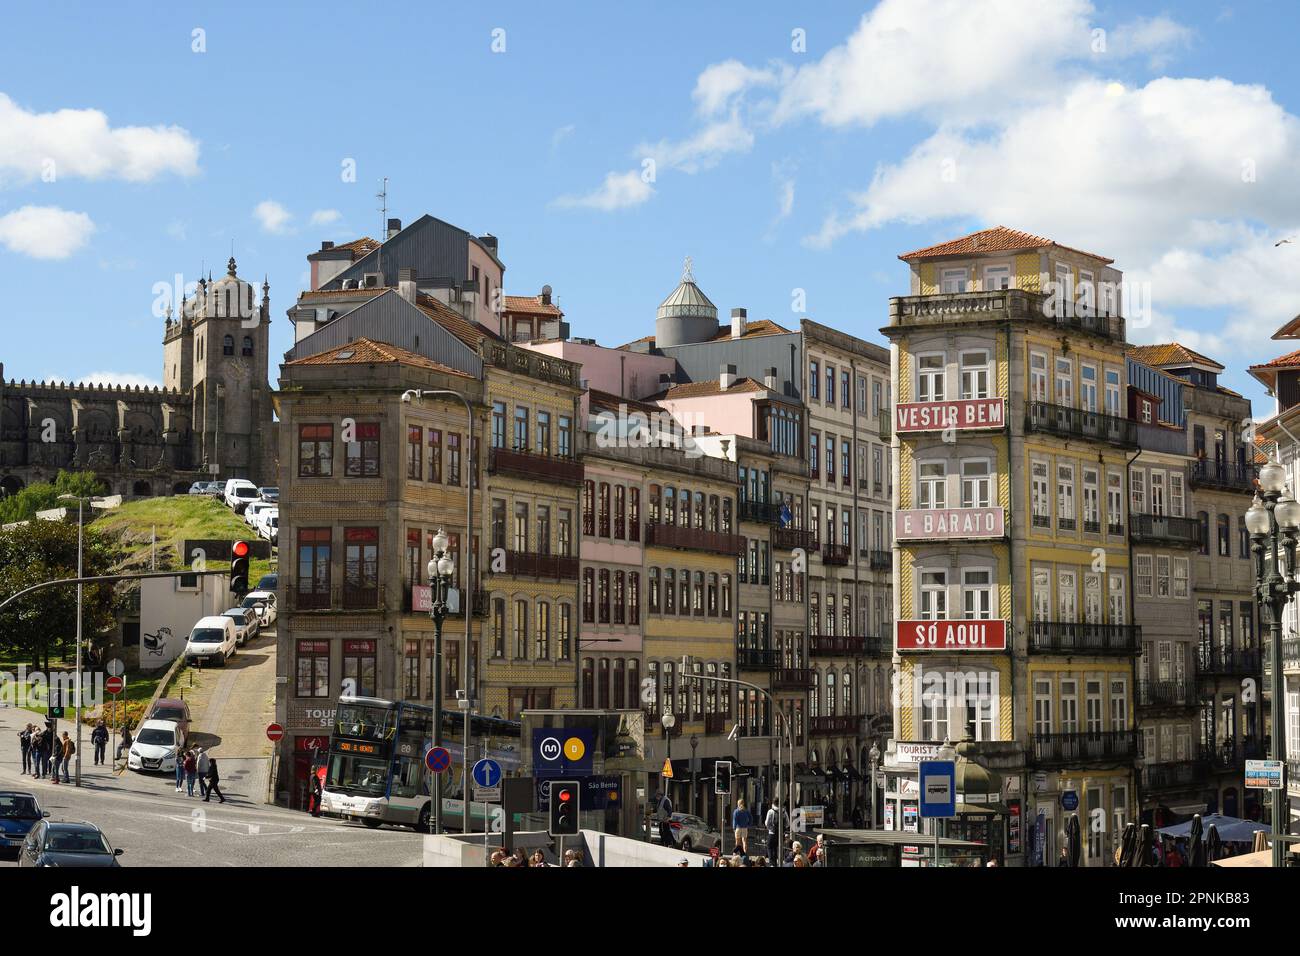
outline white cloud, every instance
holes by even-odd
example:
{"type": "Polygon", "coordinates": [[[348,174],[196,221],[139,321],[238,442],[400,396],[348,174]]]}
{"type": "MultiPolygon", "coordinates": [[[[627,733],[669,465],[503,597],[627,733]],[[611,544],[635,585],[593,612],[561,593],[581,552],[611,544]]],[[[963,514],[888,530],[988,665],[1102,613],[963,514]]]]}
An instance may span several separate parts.
{"type": "Polygon", "coordinates": [[[1190,48],[1194,35],[1191,29],[1166,17],[1161,16],[1153,18],[1140,18],[1118,26],[1109,34],[1107,45],[1109,53],[1122,57],[1147,55],[1151,69],[1162,69],[1171,60],[1174,50],[1190,48]]]}
{"type": "Polygon", "coordinates": [[[641,173],[635,169],[623,173],[611,172],[607,174],[601,186],[589,193],[576,196],[571,195],[558,198],[551,204],[559,208],[587,208],[605,211],[612,211],[639,205],[651,198],[655,191],[651,185],[643,180],[641,173]]]}
{"type": "Polygon", "coordinates": [[[553,151],[557,147],[575,131],[576,127],[574,124],[568,124],[558,128],[553,132],[551,140],[551,147],[553,151]]]}
{"type": "Polygon", "coordinates": [[[688,173],[695,173],[715,166],[726,154],[750,151],[754,142],[754,135],[741,120],[737,113],[733,112],[728,118],[710,123],[691,137],[678,141],[662,140],[654,144],[643,144],[637,149],[638,154],[653,158],[657,165],[669,167],[688,173]]]}
{"type": "Polygon", "coordinates": [[[333,224],[341,219],[341,213],[335,209],[321,209],[313,212],[310,218],[310,225],[316,226],[333,224]]]}
{"type": "Polygon", "coordinates": [[[98,384],[114,386],[120,385],[126,387],[156,388],[161,387],[161,382],[148,376],[136,373],[107,371],[93,371],[81,377],[78,381],[89,384],[98,384]]]}
{"type": "Polygon", "coordinates": [[[253,211],[253,216],[259,223],[262,229],[269,233],[280,235],[288,234],[291,230],[293,216],[283,205],[273,200],[267,199],[257,204],[253,211]]]}
{"type": "Polygon", "coordinates": [[[92,109],[62,109],[41,114],[24,109],[0,92],[0,178],[7,174],[22,182],[53,174],[55,180],[67,176],[91,179],[114,178],[137,182],[147,181],[167,172],[190,177],[198,172],[199,144],[186,129],[173,125],[111,127],[105,113],[92,109]]]}
{"type": "Polygon", "coordinates": [[[736,97],[750,89],[773,86],[778,82],[778,73],[771,69],[751,68],[733,58],[717,64],[710,65],[699,76],[692,94],[700,114],[704,116],[712,116],[722,112],[731,106],[736,97]]]}
{"type": "Polygon", "coordinates": [[[39,259],[64,259],[83,247],[97,227],[86,213],[68,211],[57,207],[27,205],[0,217],[0,243],[10,251],[39,259]]]}

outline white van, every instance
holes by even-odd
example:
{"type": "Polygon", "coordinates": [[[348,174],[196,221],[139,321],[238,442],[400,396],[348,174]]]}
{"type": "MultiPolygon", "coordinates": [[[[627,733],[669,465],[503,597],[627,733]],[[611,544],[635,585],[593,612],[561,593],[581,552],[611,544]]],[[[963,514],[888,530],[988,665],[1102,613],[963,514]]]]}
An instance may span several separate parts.
{"type": "Polygon", "coordinates": [[[260,494],[256,485],[247,479],[235,478],[226,481],[223,496],[224,503],[238,514],[243,512],[249,503],[260,500],[260,494]]]}
{"type": "Polygon", "coordinates": [[[192,629],[183,653],[187,664],[199,662],[206,664],[224,664],[228,658],[235,655],[237,647],[237,632],[235,623],[231,618],[224,616],[207,616],[199,620],[192,629]]]}

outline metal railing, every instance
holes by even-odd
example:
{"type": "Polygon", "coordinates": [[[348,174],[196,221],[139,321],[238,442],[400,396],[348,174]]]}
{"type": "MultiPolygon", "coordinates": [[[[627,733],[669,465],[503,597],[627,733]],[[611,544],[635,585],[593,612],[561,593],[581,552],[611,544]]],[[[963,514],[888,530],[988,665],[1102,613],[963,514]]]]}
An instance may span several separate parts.
{"type": "Polygon", "coordinates": [[[1148,764],[1142,769],[1141,785],[1144,790],[1153,791],[1176,789],[1200,785],[1208,779],[1210,766],[1207,760],[1200,759],[1185,760],[1148,764]]]}
{"type": "Polygon", "coordinates": [[[827,565],[835,565],[842,566],[848,564],[850,555],[848,546],[828,543],[822,547],[821,554],[823,563],[827,565]]]}
{"type": "Polygon", "coordinates": [[[645,544],[649,546],[681,548],[737,556],[742,553],[744,539],[737,535],[678,525],[646,523],[645,544]]]}
{"type": "Polygon", "coordinates": [[[739,503],[739,520],[767,524],[779,524],[782,504],[775,502],[764,502],[744,500],[739,503]]]}
{"type": "Polygon", "coordinates": [[[579,558],[572,556],[568,556],[517,551],[505,551],[506,565],[505,573],[509,575],[567,580],[576,580],[579,576],[579,558]]]}
{"type": "Polygon", "coordinates": [[[1216,743],[1213,748],[1209,748],[1205,754],[1210,768],[1215,771],[1227,771],[1243,768],[1246,759],[1259,759],[1265,756],[1264,748],[1260,742],[1253,740],[1238,740],[1233,737],[1216,743]]]}
{"type": "Polygon", "coordinates": [[[386,585],[365,588],[356,588],[335,584],[328,587],[309,590],[298,590],[292,582],[287,582],[284,591],[287,610],[292,611],[372,611],[385,609],[386,585]]]}
{"type": "Polygon", "coordinates": [[[488,467],[489,474],[499,474],[571,485],[582,485],[584,472],[582,463],[570,458],[540,454],[531,451],[502,448],[491,448],[488,467]]]}
{"type": "Polygon", "coordinates": [[[823,735],[840,735],[855,734],[859,731],[862,721],[862,715],[852,716],[838,715],[834,716],[818,716],[809,718],[809,734],[814,736],[823,735]]]}
{"type": "Polygon", "coordinates": [[[880,637],[864,635],[823,635],[818,634],[808,636],[809,656],[851,656],[880,655],[884,650],[884,644],[880,637]]]}
{"type": "Polygon", "coordinates": [[[1137,731],[1131,730],[1116,731],[1090,731],[1031,735],[1030,744],[1030,759],[1033,764],[1041,766],[1078,764],[1088,762],[1129,762],[1141,755],[1141,738],[1137,731]]]}
{"type": "Polygon", "coordinates": [[[1133,447],[1136,443],[1136,429],[1133,421],[1104,413],[1068,407],[1040,401],[1027,402],[1026,427],[1031,431],[1051,433],[1062,437],[1091,439],[1125,447],[1133,447]]]}
{"type": "Polygon", "coordinates": [[[1259,648],[1229,648],[1200,646],[1197,650],[1198,676],[1248,676],[1261,673],[1261,656],[1259,648]]]}
{"type": "Polygon", "coordinates": [[[1208,487],[1223,490],[1248,493],[1254,490],[1255,472],[1254,467],[1203,459],[1194,463],[1190,476],[1190,484],[1194,487],[1208,487]]]}
{"type": "Polygon", "coordinates": [[[886,570],[891,570],[893,566],[893,555],[892,551],[886,550],[877,550],[873,549],[870,553],[869,564],[870,569],[875,571],[886,570]]]}
{"type": "Polygon", "coordinates": [[[1200,524],[1196,518],[1149,514],[1129,514],[1130,537],[1136,543],[1192,548],[1199,547],[1201,542],[1201,531],[1200,524]]]}
{"type": "Polygon", "coordinates": [[[736,648],[737,667],[741,670],[771,670],[777,667],[781,662],[781,655],[779,650],[765,648],[736,648]]]}
{"type": "Polygon", "coordinates": [[[1029,652],[1039,652],[1071,654],[1131,655],[1140,651],[1142,628],[1137,625],[1091,623],[1083,622],[1051,622],[1035,621],[1030,623],[1029,638],[1029,652]]]}
{"type": "Polygon", "coordinates": [[[771,683],[774,688],[789,689],[806,689],[812,687],[815,679],[815,672],[808,668],[791,668],[777,667],[771,671],[771,683]]]}
{"type": "Polygon", "coordinates": [[[808,529],[786,528],[775,528],[772,535],[772,543],[775,550],[791,550],[798,548],[810,553],[817,551],[819,547],[815,533],[808,529]]]}
{"type": "Polygon", "coordinates": [[[1137,707],[1154,708],[1160,707],[1179,708],[1196,707],[1199,702],[1194,682],[1190,680],[1143,680],[1138,682],[1137,691],[1137,707]]]}

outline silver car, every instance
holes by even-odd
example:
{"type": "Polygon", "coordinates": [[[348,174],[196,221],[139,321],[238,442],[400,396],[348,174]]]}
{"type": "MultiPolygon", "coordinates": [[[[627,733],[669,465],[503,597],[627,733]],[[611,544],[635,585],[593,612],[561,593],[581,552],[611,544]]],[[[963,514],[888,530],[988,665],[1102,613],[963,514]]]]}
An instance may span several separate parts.
{"type": "Polygon", "coordinates": [[[697,850],[706,853],[720,837],[721,833],[709,825],[703,818],[687,813],[673,813],[670,818],[669,825],[674,842],[683,851],[697,850]]]}

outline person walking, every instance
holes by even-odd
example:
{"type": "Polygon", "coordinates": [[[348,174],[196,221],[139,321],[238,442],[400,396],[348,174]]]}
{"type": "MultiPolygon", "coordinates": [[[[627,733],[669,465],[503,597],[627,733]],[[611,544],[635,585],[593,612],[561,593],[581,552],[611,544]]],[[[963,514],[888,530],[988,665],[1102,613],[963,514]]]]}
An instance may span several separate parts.
{"type": "Polygon", "coordinates": [[[115,759],[122,759],[124,751],[129,753],[130,749],[134,742],[130,729],[128,724],[124,723],[121,732],[121,739],[116,751],[115,759]]]}
{"type": "Polygon", "coordinates": [[[752,817],[745,805],[744,797],[739,797],[732,815],[732,823],[736,847],[743,855],[748,855],[748,830],[752,823],[752,817]]]}
{"type": "Polygon", "coordinates": [[[187,796],[194,797],[194,788],[197,775],[197,759],[193,750],[187,750],[184,755],[183,762],[187,792],[187,796]]]}
{"type": "Polygon", "coordinates": [[[780,848],[778,844],[779,806],[777,800],[773,799],[765,817],[765,825],[767,840],[768,857],[772,866],[778,865],[778,855],[780,848]]]}
{"type": "Polygon", "coordinates": [[[21,771],[22,775],[26,775],[31,767],[31,752],[32,734],[33,726],[29,722],[19,734],[22,770],[21,771]]]}
{"type": "Polygon", "coordinates": [[[313,816],[319,818],[321,814],[321,807],[323,795],[323,790],[320,773],[314,772],[311,775],[311,812],[313,816]]]}
{"type": "Polygon", "coordinates": [[[671,821],[673,810],[673,805],[666,792],[658,794],[659,798],[657,809],[657,819],[659,826],[661,844],[666,847],[672,847],[676,844],[672,836],[671,821]]]}
{"type": "Polygon", "coordinates": [[[208,776],[210,769],[211,758],[204,748],[198,747],[195,754],[196,766],[196,770],[201,796],[206,797],[209,789],[208,780],[208,776]]]}
{"type": "Polygon", "coordinates": [[[224,796],[219,786],[220,779],[217,759],[209,757],[208,786],[207,794],[203,798],[204,802],[208,802],[214,793],[218,796],[221,803],[226,802],[224,796]]]}
{"type": "Polygon", "coordinates": [[[93,761],[96,766],[104,763],[109,734],[105,722],[101,719],[92,732],[91,739],[94,749],[93,761]]]}
{"type": "Polygon", "coordinates": [[[76,752],[76,744],[65,730],[62,735],[62,742],[56,742],[56,746],[60,746],[63,771],[63,783],[72,783],[69,770],[76,752]]]}

